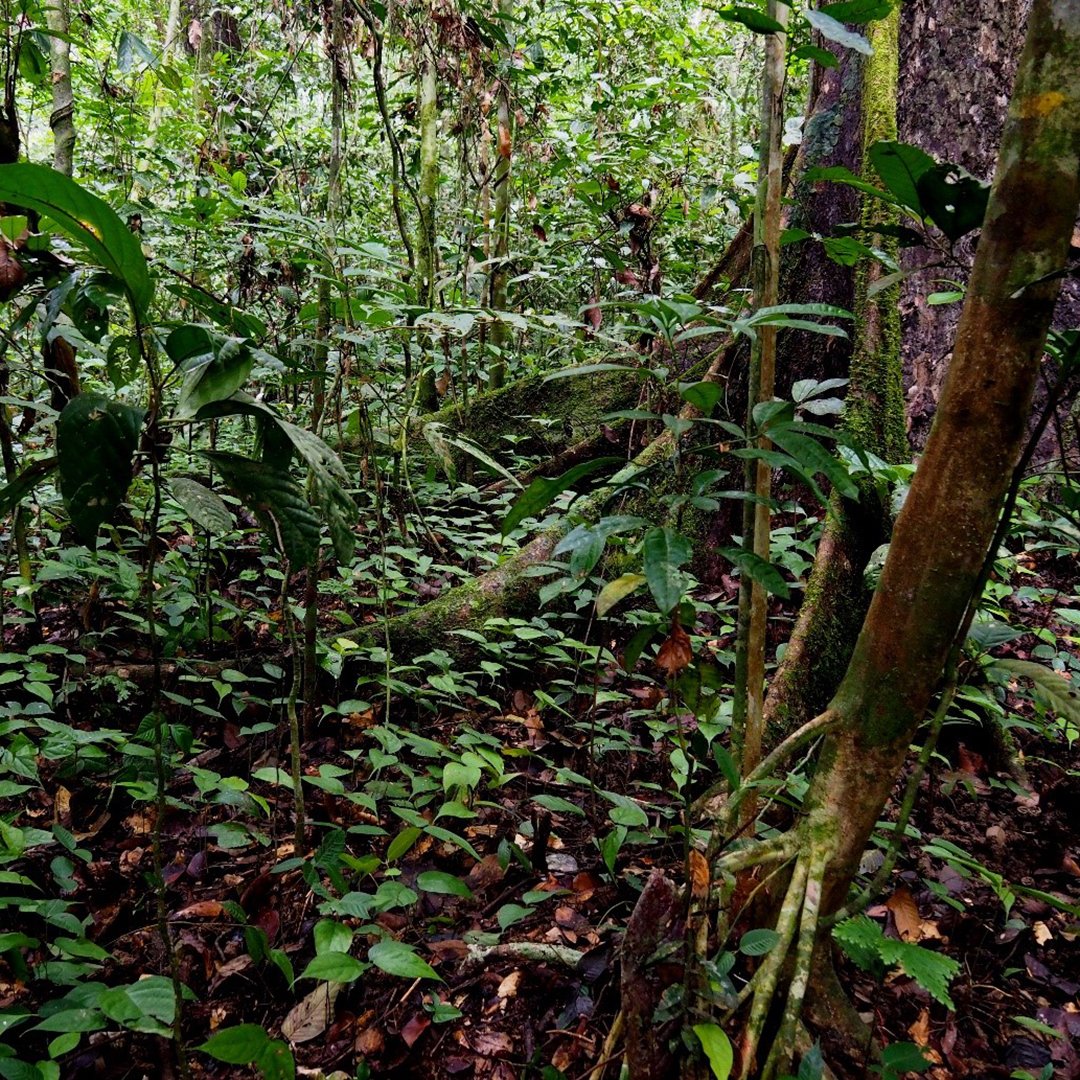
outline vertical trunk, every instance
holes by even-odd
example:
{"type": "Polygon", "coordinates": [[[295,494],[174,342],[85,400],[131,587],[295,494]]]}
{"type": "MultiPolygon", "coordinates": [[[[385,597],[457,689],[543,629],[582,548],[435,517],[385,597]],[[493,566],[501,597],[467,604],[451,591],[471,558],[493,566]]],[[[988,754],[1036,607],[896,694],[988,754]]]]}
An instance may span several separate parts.
{"type": "MultiPolygon", "coordinates": [[[[492,255],[494,259],[490,283],[490,306],[497,312],[505,311],[507,304],[507,296],[509,240],[509,213],[511,181],[512,138],[513,134],[509,92],[509,71],[511,63],[511,50],[503,47],[500,51],[500,75],[497,110],[497,157],[494,179],[494,215],[491,227],[494,238],[492,255]]],[[[508,346],[511,336],[505,323],[499,320],[492,326],[491,343],[497,352],[489,367],[488,389],[496,389],[505,383],[506,364],[504,352],[508,346]]],[[[504,20],[504,29],[508,31],[513,9],[513,0],[499,0],[499,11],[504,20]]]]}
{"type": "Polygon", "coordinates": [[[163,62],[167,64],[172,63],[179,54],[179,42],[181,7],[181,0],[170,0],[165,28],[162,55],[163,62]]]}
{"type": "MultiPolygon", "coordinates": [[[[775,306],[778,302],[783,154],[781,143],[784,125],[783,100],[786,43],[784,34],[776,33],[765,37],[759,160],[759,184],[755,218],[755,242],[752,260],[754,299],[756,308],[775,306]]],[[[740,760],[744,774],[753,770],[761,756],[767,605],[767,593],[744,572],[740,580],[736,684],[734,694],[733,732],[743,726],[740,760]]],[[[748,461],[746,487],[758,497],[756,502],[747,502],[743,526],[743,547],[765,561],[769,560],[771,467],[763,461],[748,461]]],[[[758,403],[773,398],[775,388],[777,327],[761,326],[752,344],[747,403],[747,430],[753,430],[753,410],[758,403]]],[[[768,0],[768,16],[786,26],[789,8],[779,0],[768,0]]],[[[758,443],[765,450],[771,445],[763,436],[758,443]]]]}
{"type": "Polygon", "coordinates": [[[890,554],[848,670],[832,705],[847,723],[843,731],[828,741],[806,803],[813,820],[826,825],[835,845],[825,880],[824,911],[840,906],[866,843],[893,786],[911,740],[942,675],[945,659],[965,618],[1023,440],[1045,338],[1058,293],[1058,281],[1044,279],[1064,266],[1080,197],[1080,85],[1074,76],[1080,61],[1080,6],[1073,0],[1035,0],[1007,121],[996,175],[940,406],[911,490],[895,528],[890,554]]]}
{"type": "MultiPolygon", "coordinates": [[[[429,17],[421,27],[422,38],[419,47],[418,98],[418,112],[420,139],[420,154],[418,192],[418,217],[416,239],[417,301],[419,306],[429,310],[435,308],[437,299],[435,283],[437,271],[436,212],[439,168],[436,44],[434,38],[435,26],[429,17]]],[[[417,406],[421,412],[433,411],[438,405],[434,369],[429,366],[421,374],[417,394],[417,406]]]]}
{"type": "Polygon", "coordinates": [[[46,22],[50,35],[50,53],[52,93],[52,108],[50,123],[54,138],[54,169],[70,177],[73,172],[73,155],[76,136],[74,121],[74,102],[71,78],[70,47],[68,37],[70,26],[70,13],[69,0],[49,0],[45,9],[46,22]]]}
{"type": "MultiPolygon", "coordinates": [[[[874,491],[865,490],[860,505],[850,505],[837,497],[832,501],[799,614],[779,669],[773,678],[765,711],[774,743],[823,709],[841,678],[866,610],[867,598],[862,572],[871,552],[888,538],[887,526],[874,491]]],[[[871,296],[869,287],[882,276],[882,267],[876,263],[860,265],[855,275],[852,306],[856,316],[844,426],[862,446],[888,462],[898,462],[907,458],[900,348],[898,285],[871,296]]],[[[896,138],[900,8],[894,8],[888,17],[866,27],[874,53],[862,62],[858,110],[861,114],[861,173],[870,179],[869,147],[876,141],[896,138]]],[[[897,216],[876,199],[864,197],[860,217],[865,228],[895,224],[897,216]]],[[[895,255],[895,240],[877,236],[874,241],[895,255]]]]}
{"type": "Polygon", "coordinates": [[[331,81],[331,143],[327,174],[327,201],[326,205],[327,249],[318,283],[316,345],[314,358],[312,428],[318,433],[323,422],[326,403],[327,363],[329,348],[329,336],[332,320],[332,283],[336,268],[336,249],[341,211],[341,174],[343,162],[343,138],[345,97],[347,82],[344,36],[343,0],[332,0],[330,11],[330,39],[328,52],[331,81]]]}

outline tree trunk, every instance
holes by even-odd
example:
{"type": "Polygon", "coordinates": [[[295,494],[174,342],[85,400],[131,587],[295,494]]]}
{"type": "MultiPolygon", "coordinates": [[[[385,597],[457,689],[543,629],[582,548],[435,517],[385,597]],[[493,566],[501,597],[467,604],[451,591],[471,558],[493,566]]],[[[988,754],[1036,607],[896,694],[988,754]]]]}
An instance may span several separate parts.
{"type": "Polygon", "coordinates": [[[73,172],[73,156],[76,134],[74,123],[74,102],[71,78],[70,45],[68,38],[70,27],[70,15],[69,0],[49,0],[45,9],[46,23],[50,33],[50,56],[52,80],[52,108],[50,123],[54,138],[54,169],[70,177],[73,172]]]}
{"type": "MultiPolygon", "coordinates": [[[[416,280],[417,302],[420,307],[430,310],[436,307],[437,244],[436,239],[436,212],[439,177],[439,162],[436,45],[434,38],[436,28],[432,19],[426,18],[421,25],[418,60],[418,119],[420,140],[418,194],[418,217],[415,243],[416,255],[416,280]]],[[[432,366],[426,364],[420,375],[416,395],[418,408],[423,412],[434,411],[438,403],[435,372],[432,366]]]]}
{"type": "Polygon", "coordinates": [[[916,729],[940,681],[945,661],[968,610],[1022,444],[1046,335],[1058,296],[1059,282],[1043,279],[1064,266],[1080,196],[1080,7],[1073,0],[1035,0],[1003,138],[998,167],[943,393],[927,446],[896,527],[889,556],[850,665],[832,706],[844,720],[843,730],[828,741],[806,802],[812,824],[825,830],[834,846],[824,877],[823,911],[830,912],[842,905],[860,857],[893,786],[916,729]]]}
{"type": "MultiPolygon", "coordinates": [[[[773,753],[758,772],[762,776],[823,730],[829,731],[798,822],[787,835],[758,844],[757,864],[764,865],[796,856],[776,927],[780,939],[757,974],[742,1046],[742,1077],[774,1078],[787,1071],[805,995],[818,990],[825,1004],[834,988],[827,942],[819,941],[820,919],[842,908],[865,847],[895,785],[912,740],[970,617],[1015,467],[1023,445],[1045,339],[1059,291],[1058,272],[1065,267],[1080,192],[1080,6],[1073,0],[1035,0],[993,185],[945,387],[926,450],[894,530],[889,557],[844,678],[828,710],[773,753]],[[762,1063],[757,1050],[771,1029],[772,1047],[762,1063]],[[767,1024],[780,1014],[778,1030],[767,1024]]],[[[713,874],[718,877],[755,864],[745,847],[720,856],[713,874]]],[[[709,847],[712,855],[735,830],[736,793],[709,847]]]]}
{"type": "MultiPolygon", "coordinates": [[[[754,219],[755,231],[752,261],[754,304],[759,309],[775,306],[779,299],[780,251],[784,113],[786,35],[778,32],[765,37],[762,89],[758,192],[754,219]]],[[[767,595],[762,585],[743,573],[740,580],[732,720],[733,741],[744,776],[753,770],[760,760],[762,743],[766,639],[768,616],[767,595]]],[[[772,467],[766,462],[750,460],[746,463],[745,490],[758,500],[744,503],[743,548],[767,563],[770,549],[770,500],[772,467]]],[[[776,378],[777,327],[761,326],[752,341],[748,378],[746,432],[754,431],[754,410],[759,403],[774,398],[776,378]]],[[[769,0],[767,16],[786,27],[789,7],[774,0],[769,0]]],[[[768,438],[762,436],[757,443],[762,450],[771,448],[768,438]]]]}
{"type": "MultiPolygon", "coordinates": [[[[492,248],[493,265],[490,278],[490,306],[496,312],[506,311],[507,296],[509,241],[509,218],[513,129],[509,94],[510,48],[501,48],[500,53],[500,73],[497,110],[497,156],[494,178],[494,215],[490,226],[495,239],[492,248]]],[[[490,389],[496,389],[504,385],[506,370],[505,353],[511,338],[507,325],[500,320],[494,323],[491,330],[491,344],[497,350],[488,370],[488,384],[490,389]]],[[[504,30],[509,31],[509,21],[513,11],[513,0],[499,0],[499,11],[504,20],[504,30]]]]}
{"type": "MultiPolygon", "coordinates": [[[[764,714],[773,745],[824,708],[843,674],[869,601],[862,574],[872,551],[889,538],[886,515],[872,486],[864,485],[861,504],[852,504],[835,495],[828,509],[825,526],[797,619],[781,663],[771,683],[764,714]]],[[[863,447],[884,460],[895,463],[907,458],[896,285],[871,297],[870,286],[881,277],[881,265],[861,263],[854,277],[851,306],[856,314],[844,427],[863,447]]],[[[899,9],[895,7],[887,18],[870,24],[867,30],[874,54],[859,62],[851,52],[846,62],[860,65],[859,93],[848,95],[842,122],[861,132],[858,169],[866,179],[871,171],[867,152],[875,141],[896,138],[899,9]]],[[[860,219],[865,228],[896,223],[896,213],[884,213],[880,201],[864,196],[860,219]]],[[[895,241],[879,236],[874,239],[895,256],[895,241]]]]}

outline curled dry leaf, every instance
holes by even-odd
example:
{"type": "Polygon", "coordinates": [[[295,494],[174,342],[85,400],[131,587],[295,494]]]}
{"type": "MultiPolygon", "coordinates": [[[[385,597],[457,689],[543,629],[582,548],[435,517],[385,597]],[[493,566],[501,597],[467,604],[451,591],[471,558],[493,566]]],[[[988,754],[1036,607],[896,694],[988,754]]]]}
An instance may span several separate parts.
{"type": "Polygon", "coordinates": [[[327,1029],[333,1016],[334,1005],[343,983],[325,982],[303,998],[288,1014],[282,1024],[281,1033],[293,1045],[314,1040],[327,1029]]]}
{"type": "Polygon", "coordinates": [[[901,885],[886,902],[886,906],[893,916],[901,940],[908,942],[917,942],[921,937],[921,920],[915,900],[910,891],[905,887],[901,885]]]}
{"type": "Polygon", "coordinates": [[[689,637],[677,621],[673,624],[670,634],[661,647],[656,658],[656,666],[665,672],[669,678],[673,678],[688,666],[692,659],[692,649],[689,637]]]}
{"type": "Polygon", "coordinates": [[[703,899],[709,895],[710,873],[708,861],[703,854],[696,849],[690,849],[689,861],[692,895],[694,899],[703,899]]]}

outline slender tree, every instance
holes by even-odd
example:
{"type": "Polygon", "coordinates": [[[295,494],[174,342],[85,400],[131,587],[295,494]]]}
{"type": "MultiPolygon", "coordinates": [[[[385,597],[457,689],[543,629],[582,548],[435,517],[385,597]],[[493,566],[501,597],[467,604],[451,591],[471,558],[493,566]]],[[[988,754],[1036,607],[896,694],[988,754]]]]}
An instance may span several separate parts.
{"type": "Polygon", "coordinates": [[[53,165],[56,170],[68,176],[73,174],[73,158],[76,135],[74,123],[74,100],[72,87],[69,33],[70,29],[70,0],[50,0],[45,8],[46,22],[49,31],[51,72],[52,108],[50,123],[54,138],[54,154],[53,165]]]}

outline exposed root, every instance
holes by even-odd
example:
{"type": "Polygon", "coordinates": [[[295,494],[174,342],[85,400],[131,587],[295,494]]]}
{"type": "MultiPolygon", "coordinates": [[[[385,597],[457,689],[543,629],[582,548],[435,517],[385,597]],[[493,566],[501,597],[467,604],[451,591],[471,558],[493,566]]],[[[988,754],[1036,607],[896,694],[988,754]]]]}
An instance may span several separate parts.
{"type": "Polygon", "coordinates": [[[801,857],[796,863],[788,890],[775,926],[779,939],[753,977],[754,988],[750,1016],[743,1034],[741,1049],[741,1080],[750,1080],[757,1075],[757,1052],[777,989],[778,982],[795,935],[805,897],[809,868],[807,860],[801,857]]]}

